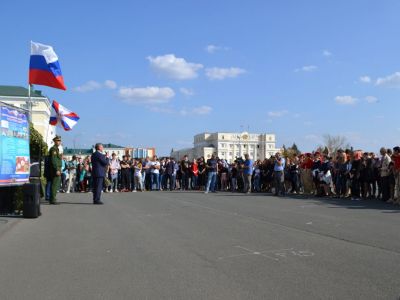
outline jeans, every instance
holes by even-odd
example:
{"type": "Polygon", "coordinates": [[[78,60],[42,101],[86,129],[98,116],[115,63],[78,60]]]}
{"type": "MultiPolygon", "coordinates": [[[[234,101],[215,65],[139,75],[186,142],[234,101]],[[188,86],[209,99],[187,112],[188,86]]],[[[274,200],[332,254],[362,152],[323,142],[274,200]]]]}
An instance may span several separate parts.
{"type": "Polygon", "coordinates": [[[165,181],[165,176],[164,174],[160,174],[159,179],[159,187],[160,185],[161,189],[165,189],[166,182],[165,181]]]}
{"type": "Polygon", "coordinates": [[[142,185],[143,191],[145,189],[146,177],[146,172],[142,172],[142,176],[141,177],[142,181],[142,185]]]}
{"type": "Polygon", "coordinates": [[[300,188],[299,189],[300,184],[299,183],[300,181],[299,174],[296,172],[290,174],[291,183],[292,187],[291,188],[291,192],[292,192],[296,191],[294,192],[298,193],[300,188]]]}
{"type": "Polygon", "coordinates": [[[47,179],[45,190],[45,198],[48,202],[50,200],[51,194],[52,184],[51,180],[47,179]]]}
{"type": "Polygon", "coordinates": [[[65,173],[62,173],[61,176],[61,189],[64,193],[66,189],[66,185],[67,175],[65,173]]]}
{"type": "Polygon", "coordinates": [[[341,196],[345,196],[346,194],[346,183],[347,179],[345,174],[338,173],[336,180],[336,186],[335,184],[336,190],[336,195],[341,196]]]}
{"type": "Polygon", "coordinates": [[[181,190],[188,190],[189,186],[189,175],[187,173],[183,172],[182,173],[182,179],[181,190]]]}
{"type": "Polygon", "coordinates": [[[193,190],[197,188],[198,176],[192,175],[191,184],[191,189],[193,189],[193,190]]]}
{"type": "Polygon", "coordinates": [[[247,193],[251,192],[251,179],[252,175],[250,174],[246,174],[242,175],[244,176],[244,192],[247,193]]]}
{"type": "Polygon", "coordinates": [[[279,195],[280,194],[284,196],[285,195],[284,180],[284,172],[282,171],[274,171],[275,181],[275,195],[279,195]]]}
{"type": "Polygon", "coordinates": [[[231,179],[231,192],[235,192],[237,188],[237,178],[233,177],[231,179]]]}
{"type": "Polygon", "coordinates": [[[260,176],[255,176],[254,179],[254,184],[253,182],[254,188],[253,186],[254,190],[254,191],[259,192],[261,191],[260,180],[260,176]]]}
{"type": "Polygon", "coordinates": [[[70,170],[68,181],[67,193],[71,192],[75,192],[76,186],[76,173],[75,168],[74,170],[70,170]]]}
{"type": "Polygon", "coordinates": [[[111,174],[111,182],[110,191],[111,189],[114,193],[118,188],[118,173],[114,174],[111,174]]]}
{"type": "Polygon", "coordinates": [[[143,186],[142,175],[140,174],[138,175],[134,175],[134,189],[132,190],[138,190],[142,191],[144,190],[143,186]]]}
{"type": "Polygon", "coordinates": [[[151,173],[151,179],[150,190],[158,190],[160,189],[159,182],[159,173],[151,173]]]}
{"type": "Polygon", "coordinates": [[[166,177],[165,182],[165,188],[166,190],[169,184],[169,190],[172,191],[175,189],[175,185],[176,175],[174,174],[165,174],[166,177]]]}
{"type": "Polygon", "coordinates": [[[211,190],[213,192],[215,192],[216,180],[217,172],[213,171],[215,172],[209,172],[208,175],[206,188],[206,192],[209,192],[211,190]]]}

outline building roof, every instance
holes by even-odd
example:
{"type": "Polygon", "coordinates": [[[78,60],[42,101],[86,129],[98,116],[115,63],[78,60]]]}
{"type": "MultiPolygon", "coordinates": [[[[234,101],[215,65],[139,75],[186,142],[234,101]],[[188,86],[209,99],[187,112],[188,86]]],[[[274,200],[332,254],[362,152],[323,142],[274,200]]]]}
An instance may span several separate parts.
{"type": "MultiPolygon", "coordinates": [[[[10,86],[0,85],[0,96],[20,97],[28,97],[29,95],[28,89],[24,87],[18,86],[10,86]]],[[[43,93],[39,90],[35,90],[31,89],[31,97],[46,98],[48,98],[45,96],[41,94],[43,93]]]]}
{"type": "Polygon", "coordinates": [[[65,147],[63,150],[63,154],[66,155],[88,155],[93,153],[93,150],[91,149],[72,149],[65,147]]]}
{"type": "Polygon", "coordinates": [[[125,149],[125,147],[109,143],[107,144],[103,144],[103,147],[106,148],[118,148],[125,149]]]}

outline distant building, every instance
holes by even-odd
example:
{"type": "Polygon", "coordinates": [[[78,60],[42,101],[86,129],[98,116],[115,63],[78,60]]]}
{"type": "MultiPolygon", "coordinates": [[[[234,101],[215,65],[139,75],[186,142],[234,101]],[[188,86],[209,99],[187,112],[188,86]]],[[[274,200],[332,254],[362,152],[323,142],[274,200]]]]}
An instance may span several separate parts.
{"type": "MultiPolygon", "coordinates": [[[[42,95],[41,91],[35,90],[31,90],[32,117],[32,122],[35,129],[42,135],[44,140],[49,147],[54,143],[52,141],[56,134],[56,127],[49,125],[49,121],[51,112],[51,105],[50,101],[46,96],[42,95]]],[[[29,104],[28,89],[23,87],[17,86],[0,86],[0,101],[22,108],[29,110],[29,104]]]]}
{"type": "Polygon", "coordinates": [[[75,149],[64,147],[63,150],[63,156],[67,161],[71,160],[74,155],[77,157],[86,158],[84,157],[89,156],[93,153],[93,149],[75,149]]]}
{"type": "MultiPolygon", "coordinates": [[[[112,153],[115,153],[117,157],[121,160],[122,160],[122,156],[126,154],[126,148],[122,146],[120,146],[113,144],[109,143],[107,144],[103,144],[105,154],[106,153],[108,153],[111,157],[112,153]]],[[[95,150],[93,145],[93,151],[95,150]]]]}
{"type": "Polygon", "coordinates": [[[197,158],[203,156],[207,159],[214,153],[220,158],[225,159],[230,162],[234,161],[238,157],[244,157],[244,154],[248,153],[252,159],[256,160],[268,158],[281,150],[276,148],[276,141],[275,134],[257,134],[244,132],[242,133],[237,133],[217,132],[215,133],[202,133],[194,136],[194,147],[185,149],[171,151],[171,156],[177,159],[181,159],[184,155],[188,155],[189,159],[197,158]]]}
{"type": "Polygon", "coordinates": [[[157,154],[154,147],[144,148],[128,148],[130,147],[126,148],[126,149],[130,156],[134,158],[141,158],[152,157],[157,154]]]}
{"type": "MultiPolygon", "coordinates": [[[[144,158],[148,156],[151,157],[155,155],[155,148],[138,148],[126,147],[109,143],[103,144],[104,152],[111,156],[114,152],[121,161],[123,156],[128,154],[133,158],[144,158]]],[[[64,159],[71,160],[73,155],[83,158],[92,154],[95,150],[94,146],[90,149],[73,149],[65,147],[63,150],[64,159]]]]}

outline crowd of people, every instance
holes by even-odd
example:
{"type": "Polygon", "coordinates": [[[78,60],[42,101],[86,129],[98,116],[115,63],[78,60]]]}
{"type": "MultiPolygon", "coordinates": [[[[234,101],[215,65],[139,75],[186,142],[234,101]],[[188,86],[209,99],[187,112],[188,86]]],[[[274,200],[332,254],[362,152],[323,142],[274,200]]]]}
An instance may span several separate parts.
{"type": "MultiPolygon", "coordinates": [[[[222,191],[250,193],[265,192],[283,196],[289,194],[305,194],[326,197],[349,198],[353,200],[372,199],[379,199],[389,203],[400,204],[400,146],[392,149],[380,148],[380,155],[370,152],[364,152],[360,150],[340,149],[331,154],[319,152],[298,154],[283,158],[280,152],[268,159],[253,161],[246,153],[244,158],[239,157],[232,164],[213,155],[207,159],[203,157],[191,160],[186,156],[179,160],[172,157],[159,158],[156,156],[143,159],[132,158],[127,154],[120,161],[115,154],[107,155],[109,159],[103,192],[129,192],[189,190],[203,191],[204,193],[222,191]]],[[[92,169],[90,156],[83,158],[74,156],[71,161],[62,160],[61,192],[90,192],[92,188],[92,169]]]]}

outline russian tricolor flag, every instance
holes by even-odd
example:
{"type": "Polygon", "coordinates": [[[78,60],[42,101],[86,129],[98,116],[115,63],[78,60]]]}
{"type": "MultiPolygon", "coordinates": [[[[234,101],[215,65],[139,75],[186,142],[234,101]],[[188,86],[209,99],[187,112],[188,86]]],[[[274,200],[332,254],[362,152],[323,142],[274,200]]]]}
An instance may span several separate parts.
{"type": "Polygon", "coordinates": [[[72,112],[63,106],[58,103],[57,101],[53,100],[51,118],[50,116],[49,124],[54,126],[59,125],[61,126],[67,131],[71,130],[73,126],[75,126],[77,122],[80,118],[79,117],[76,113],[72,112]]]}
{"type": "Polygon", "coordinates": [[[52,47],[47,45],[31,42],[31,54],[30,58],[29,79],[29,84],[34,84],[43,85],[64,90],[66,89],[57,56],[52,47]]]}

